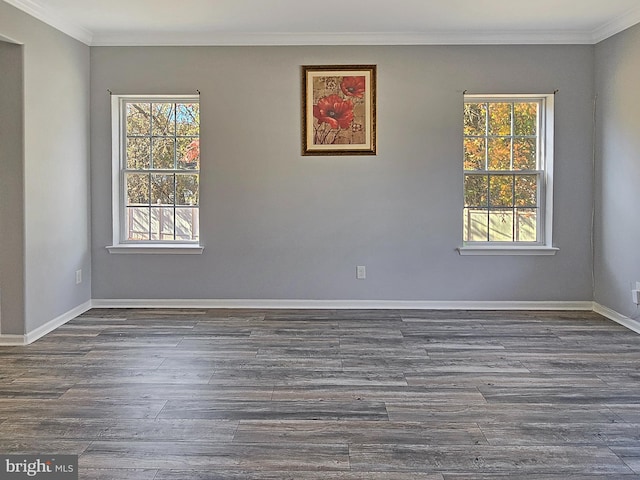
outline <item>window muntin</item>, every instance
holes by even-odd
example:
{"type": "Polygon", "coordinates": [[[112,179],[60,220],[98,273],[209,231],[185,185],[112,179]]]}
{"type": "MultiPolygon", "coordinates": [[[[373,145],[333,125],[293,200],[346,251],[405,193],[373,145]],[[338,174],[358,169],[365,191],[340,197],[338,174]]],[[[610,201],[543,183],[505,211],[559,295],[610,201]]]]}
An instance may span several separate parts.
{"type": "Polygon", "coordinates": [[[200,161],[199,126],[199,103],[197,98],[143,98],[123,97],[120,101],[120,173],[119,178],[121,199],[119,211],[120,221],[120,241],[124,243],[197,243],[199,239],[199,183],[200,161]]]}
{"type": "Polygon", "coordinates": [[[548,96],[486,97],[466,95],[464,105],[464,183],[463,238],[465,245],[550,245],[550,231],[546,232],[546,211],[551,201],[547,194],[547,188],[551,178],[548,172],[551,162],[548,154],[551,138],[546,134],[549,114],[548,96]]]}

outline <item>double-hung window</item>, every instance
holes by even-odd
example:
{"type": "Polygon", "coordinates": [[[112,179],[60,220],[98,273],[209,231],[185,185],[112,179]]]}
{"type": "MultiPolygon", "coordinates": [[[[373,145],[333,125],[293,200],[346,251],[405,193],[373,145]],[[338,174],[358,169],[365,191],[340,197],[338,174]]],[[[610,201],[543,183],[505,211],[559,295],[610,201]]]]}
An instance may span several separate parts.
{"type": "Polygon", "coordinates": [[[463,246],[459,250],[461,254],[553,254],[551,231],[552,220],[553,136],[553,95],[496,95],[492,96],[464,95],[464,158],[463,246]]]}
{"type": "Polygon", "coordinates": [[[199,224],[200,122],[199,99],[195,97],[150,97],[118,96],[113,99],[113,217],[114,239],[109,251],[154,253],[184,250],[199,250],[199,224]]]}

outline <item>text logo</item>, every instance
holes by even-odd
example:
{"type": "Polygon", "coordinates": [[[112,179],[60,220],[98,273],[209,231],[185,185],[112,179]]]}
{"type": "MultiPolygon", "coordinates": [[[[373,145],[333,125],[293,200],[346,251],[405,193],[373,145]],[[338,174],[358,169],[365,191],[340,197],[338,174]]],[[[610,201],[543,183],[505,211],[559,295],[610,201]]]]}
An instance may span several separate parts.
{"type": "Polygon", "coordinates": [[[0,480],[22,480],[26,479],[59,480],[78,480],[78,455],[0,455],[0,480]]]}

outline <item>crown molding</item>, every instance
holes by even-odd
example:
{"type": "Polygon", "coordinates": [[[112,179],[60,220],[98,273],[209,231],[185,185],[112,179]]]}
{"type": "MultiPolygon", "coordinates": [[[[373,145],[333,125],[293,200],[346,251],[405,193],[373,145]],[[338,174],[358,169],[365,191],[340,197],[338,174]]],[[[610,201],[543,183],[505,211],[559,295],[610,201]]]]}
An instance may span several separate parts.
{"type": "Polygon", "coordinates": [[[75,23],[63,18],[50,9],[33,0],[3,0],[7,3],[17,8],[56,29],[87,45],[91,45],[93,37],[92,32],[75,23]]]}
{"type": "Polygon", "coordinates": [[[407,32],[309,33],[298,32],[280,33],[252,33],[187,32],[95,34],[91,46],[301,46],[374,45],[483,45],[506,44],[590,44],[593,36],[589,33],[570,31],[524,31],[474,32],[441,31],[437,32],[407,32]]]}
{"type": "Polygon", "coordinates": [[[234,33],[181,31],[169,32],[137,32],[95,33],[74,22],[70,21],[37,0],[3,0],[7,3],[38,19],[89,46],[274,46],[401,45],[497,45],[596,44],[640,22],[640,6],[617,17],[592,31],[583,30],[571,31],[556,30],[548,31],[539,30],[499,31],[490,32],[476,31],[390,32],[373,32],[343,33],[321,32],[314,33],[298,32],[275,33],[271,32],[242,32],[234,33]]]}
{"type": "Polygon", "coordinates": [[[592,32],[592,42],[590,43],[596,44],[639,23],[640,23],[640,6],[632,9],[617,17],[598,28],[592,32]]]}

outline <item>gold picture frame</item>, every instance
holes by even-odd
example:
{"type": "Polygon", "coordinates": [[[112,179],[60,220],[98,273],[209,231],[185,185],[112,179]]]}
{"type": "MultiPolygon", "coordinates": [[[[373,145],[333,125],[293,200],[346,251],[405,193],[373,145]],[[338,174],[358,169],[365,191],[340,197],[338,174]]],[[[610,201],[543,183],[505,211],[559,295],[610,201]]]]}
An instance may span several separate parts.
{"type": "Polygon", "coordinates": [[[376,65],[326,65],[324,66],[302,66],[302,155],[376,155],[376,65]]]}

